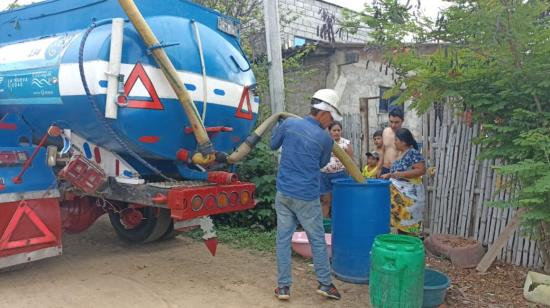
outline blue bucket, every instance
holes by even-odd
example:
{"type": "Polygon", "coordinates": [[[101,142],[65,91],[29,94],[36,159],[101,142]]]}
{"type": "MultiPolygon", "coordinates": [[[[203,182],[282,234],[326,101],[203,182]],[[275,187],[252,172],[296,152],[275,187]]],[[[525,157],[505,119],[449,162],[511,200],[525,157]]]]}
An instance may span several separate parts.
{"type": "Polygon", "coordinates": [[[423,302],[423,308],[428,308],[437,307],[444,303],[446,293],[447,289],[450,285],[451,281],[448,276],[438,271],[429,268],[425,268],[423,302]]]}
{"type": "Polygon", "coordinates": [[[357,183],[352,178],[333,179],[332,228],[332,271],[335,277],[346,282],[364,284],[368,283],[370,268],[370,252],[376,235],[389,233],[390,229],[390,182],[386,180],[369,179],[362,183],[357,183]]]}

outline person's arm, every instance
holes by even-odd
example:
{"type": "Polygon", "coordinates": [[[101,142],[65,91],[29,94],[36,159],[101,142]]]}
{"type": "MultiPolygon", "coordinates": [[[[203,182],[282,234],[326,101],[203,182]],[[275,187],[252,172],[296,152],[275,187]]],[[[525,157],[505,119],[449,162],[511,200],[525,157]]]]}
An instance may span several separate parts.
{"type": "Polygon", "coordinates": [[[412,169],[411,170],[395,172],[391,173],[389,177],[394,178],[401,178],[410,179],[419,177],[425,174],[426,172],[426,167],[424,161],[422,161],[412,165],[412,169]]]}
{"type": "Polygon", "coordinates": [[[332,150],[332,149],[334,142],[332,139],[333,138],[327,138],[326,144],[324,149],[322,153],[321,152],[320,169],[327,165],[330,161],[332,150]]]}
{"type": "Polygon", "coordinates": [[[379,153],[379,160],[377,166],[377,170],[376,177],[381,177],[381,174],[383,166],[384,159],[385,153],[385,146],[383,145],[379,153]]]}
{"type": "Polygon", "coordinates": [[[286,124],[285,126],[286,121],[283,122],[278,124],[273,128],[271,137],[271,141],[270,146],[272,150],[277,150],[282,144],[284,137],[284,133],[286,129],[286,124]]]}

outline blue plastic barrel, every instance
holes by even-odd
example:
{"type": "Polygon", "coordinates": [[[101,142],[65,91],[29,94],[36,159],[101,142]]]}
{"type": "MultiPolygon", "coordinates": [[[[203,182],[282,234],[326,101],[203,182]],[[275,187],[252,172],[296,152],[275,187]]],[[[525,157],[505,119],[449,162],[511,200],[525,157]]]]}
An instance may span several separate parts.
{"type": "Polygon", "coordinates": [[[386,180],[368,179],[363,183],[358,183],[350,178],[333,180],[332,227],[332,270],[335,277],[343,281],[362,284],[368,283],[369,278],[370,252],[374,239],[378,234],[390,233],[390,182],[386,180]]]}

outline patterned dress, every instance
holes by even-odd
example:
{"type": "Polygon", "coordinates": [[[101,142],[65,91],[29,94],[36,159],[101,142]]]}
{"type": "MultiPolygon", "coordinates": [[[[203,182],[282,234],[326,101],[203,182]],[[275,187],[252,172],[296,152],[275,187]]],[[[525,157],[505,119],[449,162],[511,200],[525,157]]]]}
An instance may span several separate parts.
{"type": "MultiPolygon", "coordinates": [[[[410,179],[390,179],[391,183],[391,225],[401,231],[414,235],[418,235],[422,230],[422,220],[425,201],[424,190],[422,183],[421,177],[410,179]]],[[[424,159],[418,150],[410,148],[403,156],[392,164],[391,172],[401,172],[411,170],[413,165],[420,162],[424,162],[424,159]]]]}

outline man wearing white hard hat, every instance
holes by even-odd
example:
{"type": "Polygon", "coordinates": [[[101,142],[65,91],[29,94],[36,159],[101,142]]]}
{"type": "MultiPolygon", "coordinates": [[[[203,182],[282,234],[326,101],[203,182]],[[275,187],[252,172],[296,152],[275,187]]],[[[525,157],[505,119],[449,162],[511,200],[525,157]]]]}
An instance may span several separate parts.
{"type": "Polygon", "coordinates": [[[312,98],[312,107],[319,110],[325,111],[329,111],[333,117],[333,121],[342,121],[342,117],[340,111],[338,110],[339,96],[334,90],[330,89],[323,89],[316,91],[312,98]]]}
{"type": "Polygon", "coordinates": [[[338,108],[339,98],[337,93],[331,89],[323,89],[316,92],[312,97],[310,114],[303,119],[289,118],[273,129],[271,140],[271,149],[276,150],[282,147],[281,156],[276,183],[277,191],[275,203],[277,218],[277,287],[274,295],[281,300],[288,300],[290,296],[290,288],[292,283],[291,268],[291,239],[298,222],[303,227],[307,234],[312,250],[315,271],[319,285],[316,292],[330,299],[340,299],[341,296],[332,282],[329,259],[325,242],[323,220],[319,198],[320,192],[320,169],[329,162],[332,150],[333,140],[325,130],[331,122],[342,118],[338,108]]]}

